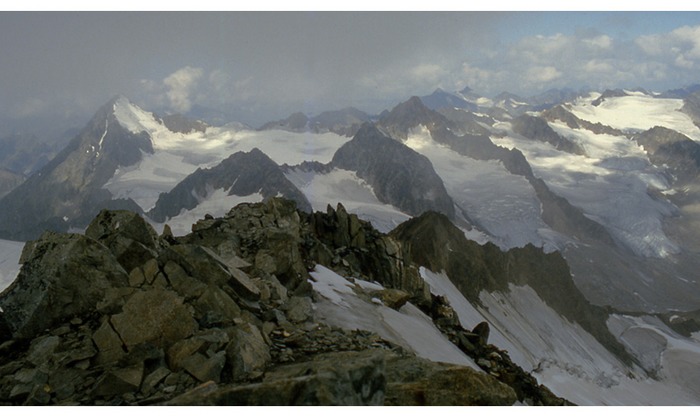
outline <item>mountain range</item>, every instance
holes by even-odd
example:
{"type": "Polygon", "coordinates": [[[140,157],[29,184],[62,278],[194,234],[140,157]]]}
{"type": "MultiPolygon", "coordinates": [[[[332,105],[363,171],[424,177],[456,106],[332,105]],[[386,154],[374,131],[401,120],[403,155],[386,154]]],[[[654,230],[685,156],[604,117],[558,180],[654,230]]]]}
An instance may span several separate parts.
{"type": "MultiPolygon", "coordinates": [[[[484,321],[490,325],[492,344],[509,352],[512,361],[560,397],[577,404],[700,404],[700,389],[689,381],[700,379],[700,276],[700,187],[700,90],[690,87],[659,94],[641,90],[609,90],[602,92],[555,90],[527,99],[506,93],[487,99],[467,88],[454,94],[439,89],[427,96],[413,97],[375,116],[350,108],[313,115],[298,113],[255,129],[236,123],[213,126],[183,115],[156,116],[120,95],[107,102],[62,150],[55,152],[32,139],[20,150],[11,139],[0,143],[0,239],[3,288],[24,273],[15,268],[21,242],[45,239],[44,231],[84,233],[102,210],[127,210],[145,219],[158,234],[189,242],[206,237],[235,205],[290,200],[332,253],[317,253],[299,243],[307,271],[317,271],[304,279],[268,270],[293,292],[300,282],[311,282],[317,294],[313,305],[328,325],[383,333],[366,306],[344,294],[340,281],[357,277],[414,294],[413,303],[420,307],[419,294],[446,299],[464,330],[484,321]],[[390,257],[401,252],[401,268],[416,268],[410,280],[373,276],[377,261],[366,252],[385,251],[390,257]],[[323,238],[330,230],[327,216],[355,216],[339,226],[350,238],[323,238]],[[358,237],[360,220],[374,229],[358,237]],[[366,243],[372,233],[385,234],[388,238],[366,243]]],[[[265,271],[265,259],[274,258],[270,265],[286,265],[278,252],[259,249],[258,255],[237,253],[265,271]]],[[[401,334],[404,347],[432,361],[408,335],[401,334]]],[[[253,221],[251,231],[274,227],[253,221]]],[[[252,242],[244,241],[246,249],[258,250],[252,242]]],[[[215,247],[221,257],[226,253],[222,246],[215,247]]]]}

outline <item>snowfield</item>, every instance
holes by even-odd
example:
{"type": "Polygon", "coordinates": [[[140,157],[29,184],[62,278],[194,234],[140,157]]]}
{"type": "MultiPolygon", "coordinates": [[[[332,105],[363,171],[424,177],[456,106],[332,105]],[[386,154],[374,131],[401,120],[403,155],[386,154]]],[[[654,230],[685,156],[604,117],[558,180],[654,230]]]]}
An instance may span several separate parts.
{"type": "Polygon", "coordinates": [[[476,227],[490,235],[490,240],[504,249],[524,246],[529,243],[549,251],[558,249],[561,242],[550,239],[553,235],[541,217],[541,206],[534,190],[525,177],[510,174],[499,161],[480,161],[464,156],[433,140],[428,129],[422,126],[410,132],[405,144],[428,158],[431,162],[435,170],[442,179],[448,193],[459,207],[465,211],[476,227]]]}
{"type": "Polygon", "coordinates": [[[385,204],[379,201],[371,186],[353,172],[337,168],[326,174],[318,173],[311,171],[306,171],[297,168],[288,170],[285,176],[304,194],[311,204],[313,210],[325,212],[329,203],[334,209],[339,201],[349,213],[357,214],[360,219],[368,221],[379,231],[385,233],[389,232],[399,224],[409,219],[411,217],[389,204],[385,204]]]}
{"type": "Polygon", "coordinates": [[[374,302],[364,300],[355,294],[352,288],[356,285],[367,288],[368,285],[375,289],[383,288],[376,283],[368,283],[358,279],[353,283],[325,267],[317,265],[311,273],[311,285],[323,297],[314,303],[315,315],[316,319],[331,325],[351,330],[360,329],[375,332],[384,338],[414,352],[419,356],[430,360],[467,366],[482,372],[476,364],[453,344],[434,325],[431,319],[409,302],[397,311],[382,305],[378,299],[374,302]]]}
{"type": "Polygon", "coordinates": [[[4,240],[0,240],[0,293],[11,284],[15,279],[21,267],[19,261],[25,242],[20,242],[4,240]]]}
{"type": "Polygon", "coordinates": [[[135,133],[146,132],[151,138],[155,152],[151,154],[144,153],[143,158],[139,163],[129,167],[121,167],[104,187],[112,193],[115,198],[131,198],[145,211],[150,210],[155,204],[160,193],[169,191],[187,176],[199,168],[211,168],[235,152],[248,152],[257,147],[278,164],[296,165],[308,160],[329,163],[338,148],[351,139],[332,133],[319,134],[290,132],[277,130],[267,131],[240,130],[234,126],[210,127],[204,132],[178,133],[172,132],[155,119],[153,115],[128,102],[126,98],[119,98],[115,104],[114,110],[120,125],[135,133]]]}
{"type": "Polygon", "coordinates": [[[700,140],[700,129],[692,123],[690,117],[679,111],[683,105],[683,99],[674,99],[658,98],[640,93],[634,93],[628,96],[607,98],[598,106],[594,106],[590,103],[599,97],[600,93],[593,93],[587,97],[581,98],[574,102],[570,109],[572,113],[581,119],[610,126],[623,131],[644,131],[656,126],[663,126],[677,131],[696,141],[700,140]]]}
{"type": "MultiPolygon", "coordinates": [[[[634,142],[625,137],[608,135],[599,135],[587,130],[570,128],[562,123],[550,123],[551,127],[562,136],[578,143],[586,149],[587,156],[576,155],[554,149],[551,145],[521,137],[510,132],[507,136],[492,140],[498,145],[509,148],[517,148],[525,155],[536,176],[543,179],[555,193],[565,198],[573,205],[583,210],[586,215],[604,226],[611,235],[638,255],[648,257],[665,257],[679,252],[679,246],[667,237],[663,229],[663,219],[676,214],[677,208],[667,201],[652,198],[649,194],[649,189],[664,192],[669,191],[669,186],[659,169],[651,165],[644,151],[634,142]]],[[[510,125],[502,122],[497,128],[509,131],[510,125]]]]}
{"type": "Polygon", "coordinates": [[[458,315],[463,327],[470,329],[482,321],[488,321],[491,329],[489,342],[508,352],[512,360],[534,376],[557,395],[565,398],[579,405],[700,405],[700,341],[677,335],[655,318],[638,318],[614,315],[607,321],[612,333],[629,349],[636,354],[659,345],[654,336],[665,339],[665,347],[654,352],[660,368],[659,379],[649,378],[641,368],[626,366],[605,349],[599,342],[577,324],[569,322],[545,304],[530,287],[510,286],[508,293],[480,293],[481,305],[473,305],[463,296],[446,275],[421,268],[421,276],[429,283],[432,293],[446,297],[458,315]],[[647,333],[634,337],[635,329],[642,327],[647,333]]]}

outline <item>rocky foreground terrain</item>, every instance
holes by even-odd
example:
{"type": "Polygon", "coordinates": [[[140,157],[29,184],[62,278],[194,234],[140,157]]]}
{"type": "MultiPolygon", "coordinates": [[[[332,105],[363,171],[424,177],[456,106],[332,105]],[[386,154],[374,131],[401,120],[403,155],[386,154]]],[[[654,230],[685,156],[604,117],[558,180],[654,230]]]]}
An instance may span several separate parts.
{"type": "Polygon", "coordinates": [[[160,237],[140,215],[127,211],[102,211],[90,224],[84,235],[47,232],[24,247],[20,276],[0,296],[0,405],[510,405],[518,402],[536,405],[564,405],[570,402],[557,397],[511,361],[508,353],[488,343],[489,325],[476,323],[474,329],[464,330],[446,299],[432,295],[398,239],[379,232],[341,207],[311,214],[298,211],[292,201],[274,198],[262,203],[238,205],[222,218],[207,217],[193,225],[191,234],[175,238],[167,227],[160,237]],[[353,281],[353,277],[382,284],[383,290],[372,290],[356,285],[353,292],[397,310],[409,302],[421,309],[450,340],[473,359],[481,371],[464,366],[432,362],[371,332],[332,327],[315,318],[314,301],[323,296],[314,291],[310,271],[320,264],[353,281]]]}

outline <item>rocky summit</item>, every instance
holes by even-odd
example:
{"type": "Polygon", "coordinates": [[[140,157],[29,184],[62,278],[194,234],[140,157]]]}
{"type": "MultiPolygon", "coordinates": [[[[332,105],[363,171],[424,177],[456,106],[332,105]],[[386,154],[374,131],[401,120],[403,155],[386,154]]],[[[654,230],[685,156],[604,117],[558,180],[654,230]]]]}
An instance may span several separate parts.
{"type": "Polygon", "coordinates": [[[341,206],[310,214],[298,210],[292,201],[276,198],[264,202],[238,205],[222,218],[207,217],[195,223],[189,235],[174,238],[167,227],[161,236],[138,214],[123,210],[101,211],[83,234],[48,233],[26,244],[21,258],[22,268],[16,280],[0,296],[0,405],[510,405],[517,402],[548,405],[570,404],[552,393],[510,360],[508,353],[488,343],[489,327],[485,322],[464,330],[446,298],[432,295],[398,240],[380,233],[341,206]],[[432,362],[370,331],[335,328],[316,317],[314,305],[320,296],[313,288],[311,271],[320,264],[340,275],[379,283],[382,289],[355,286],[351,291],[397,310],[409,301],[420,308],[478,367],[432,362]]]}

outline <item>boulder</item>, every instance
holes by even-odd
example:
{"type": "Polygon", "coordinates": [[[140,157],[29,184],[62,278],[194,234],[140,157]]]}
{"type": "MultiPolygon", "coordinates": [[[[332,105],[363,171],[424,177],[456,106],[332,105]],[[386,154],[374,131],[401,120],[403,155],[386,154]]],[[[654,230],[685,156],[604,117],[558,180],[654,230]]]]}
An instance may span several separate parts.
{"type": "Polygon", "coordinates": [[[152,289],[152,290],[136,292],[123,307],[123,312],[112,316],[110,321],[114,329],[119,335],[128,350],[143,342],[150,342],[159,347],[167,347],[178,341],[191,335],[196,331],[197,325],[181,298],[172,291],[160,289],[152,289]]]}
{"type": "Polygon", "coordinates": [[[226,349],[227,362],[234,381],[240,381],[260,376],[271,359],[268,346],[265,342],[262,335],[256,326],[246,323],[242,325],[235,327],[232,333],[231,340],[226,349]]]}
{"type": "Polygon", "coordinates": [[[88,237],[75,234],[58,234],[47,231],[39,240],[26,243],[22,254],[23,266],[16,280],[0,296],[0,306],[15,338],[30,338],[55,325],[68,321],[72,318],[88,315],[94,311],[108,289],[128,285],[128,274],[105,246],[88,237]]]}
{"type": "Polygon", "coordinates": [[[206,284],[220,287],[228,285],[233,289],[238,296],[246,300],[257,301],[260,297],[259,290],[245,273],[238,269],[230,266],[211,249],[196,245],[183,244],[169,247],[160,258],[166,266],[168,261],[172,261],[181,266],[187,274],[206,284]]]}
{"type": "Polygon", "coordinates": [[[498,381],[494,377],[474,370],[468,367],[433,362],[419,358],[393,358],[387,361],[386,370],[386,398],[385,405],[418,406],[452,406],[493,405],[502,406],[511,405],[517,401],[516,393],[512,388],[498,381]]]}
{"type": "Polygon", "coordinates": [[[93,396],[109,398],[132,392],[138,391],[143,378],[144,368],[142,364],[125,368],[113,369],[105,373],[98,381],[92,393],[93,396]]]}
{"type": "Polygon", "coordinates": [[[411,298],[410,294],[404,291],[396,289],[383,289],[372,293],[373,296],[377,297],[381,300],[383,304],[390,308],[397,310],[401,308],[411,298]]]}
{"type": "Polygon", "coordinates": [[[116,257],[120,264],[128,271],[143,264],[149,259],[157,257],[158,237],[154,229],[138,214],[130,211],[122,210],[102,210],[85,231],[85,235],[102,243],[110,249],[116,257]]]}
{"type": "Polygon", "coordinates": [[[286,318],[293,323],[302,323],[313,317],[313,306],[310,297],[303,297],[293,296],[282,306],[282,310],[286,313],[286,318]]]}
{"type": "Polygon", "coordinates": [[[240,317],[241,313],[241,309],[231,297],[226,292],[219,288],[211,285],[206,287],[202,294],[197,300],[192,303],[195,310],[195,317],[202,325],[209,324],[215,324],[220,325],[231,324],[235,318],[240,317]]]}

